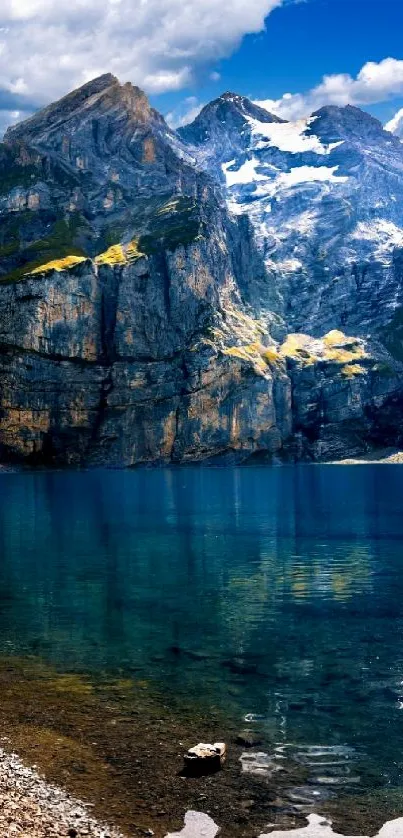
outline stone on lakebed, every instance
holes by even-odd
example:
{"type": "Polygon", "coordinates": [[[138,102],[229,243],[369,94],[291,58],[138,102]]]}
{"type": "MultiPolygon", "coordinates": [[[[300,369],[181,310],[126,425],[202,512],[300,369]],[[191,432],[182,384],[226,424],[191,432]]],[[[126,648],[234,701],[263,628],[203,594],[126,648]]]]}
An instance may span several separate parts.
{"type": "Polygon", "coordinates": [[[189,749],[184,758],[186,771],[191,774],[203,774],[212,773],[220,769],[224,764],[226,757],[226,743],[219,742],[212,744],[201,743],[189,749]]]}

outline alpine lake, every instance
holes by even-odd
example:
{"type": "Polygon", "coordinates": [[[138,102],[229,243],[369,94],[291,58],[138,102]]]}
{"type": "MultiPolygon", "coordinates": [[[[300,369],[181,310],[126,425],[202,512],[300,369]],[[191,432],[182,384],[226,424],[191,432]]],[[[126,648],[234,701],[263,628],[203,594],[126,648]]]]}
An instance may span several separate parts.
{"type": "Polygon", "coordinates": [[[221,825],[223,838],[253,838],[270,828],[301,826],[310,811],[330,817],[337,831],[372,836],[386,820],[403,815],[403,473],[400,465],[305,465],[280,467],[141,469],[132,471],[50,472],[0,472],[0,732],[3,748],[16,750],[25,761],[94,806],[94,812],[134,837],[153,833],[159,838],[182,826],[186,809],[203,810],[221,825]],[[229,755],[222,771],[206,777],[185,777],[182,758],[191,745],[225,740],[229,755]]]}

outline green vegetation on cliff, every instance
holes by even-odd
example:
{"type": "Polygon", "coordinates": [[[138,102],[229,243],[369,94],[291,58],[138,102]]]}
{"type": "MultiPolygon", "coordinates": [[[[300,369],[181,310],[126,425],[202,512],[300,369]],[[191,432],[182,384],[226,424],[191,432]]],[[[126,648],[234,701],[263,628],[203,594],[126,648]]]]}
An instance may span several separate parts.
{"type": "Polygon", "coordinates": [[[180,196],[167,202],[155,212],[149,222],[148,231],[139,238],[139,249],[148,256],[166,250],[172,251],[181,246],[187,246],[195,241],[204,232],[204,226],[201,221],[199,211],[193,199],[185,196],[180,196]]]}
{"type": "Polygon", "coordinates": [[[5,258],[3,265],[4,273],[0,278],[0,282],[17,282],[26,275],[51,262],[62,260],[68,257],[80,257],[84,259],[87,255],[82,247],[77,243],[81,232],[89,226],[86,220],[80,213],[72,213],[64,218],[55,220],[49,224],[50,228],[49,234],[45,237],[26,243],[26,239],[30,234],[29,226],[35,222],[35,213],[27,211],[23,213],[18,213],[18,217],[11,220],[15,223],[9,225],[10,229],[1,231],[2,248],[10,251],[6,255],[3,251],[3,257],[8,256],[13,258],[7,263],[5,258]],[[11,239],[6,238],[8,232],[11,239]]]}

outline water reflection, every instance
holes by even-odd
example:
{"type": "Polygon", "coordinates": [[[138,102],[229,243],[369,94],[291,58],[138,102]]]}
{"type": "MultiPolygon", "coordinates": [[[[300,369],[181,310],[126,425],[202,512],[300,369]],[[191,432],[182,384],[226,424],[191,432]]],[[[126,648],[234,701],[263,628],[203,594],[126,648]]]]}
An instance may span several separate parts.
{"type": "Polygon", "coordinates": [[[121,671],[157,680],[165,690],[204,699],[241,720],[248,712],[263,716],[266,732],[277,745],[354,747],[378,764],[377,779],[399,781],[401,771],[403,686],[401,549],[403,530],[403,470],[398,466],[369,466],[226,470],[189,469],[124,472],[2,474],[0,480],[0,651],[37,653],[67,671],[121,671]]]}

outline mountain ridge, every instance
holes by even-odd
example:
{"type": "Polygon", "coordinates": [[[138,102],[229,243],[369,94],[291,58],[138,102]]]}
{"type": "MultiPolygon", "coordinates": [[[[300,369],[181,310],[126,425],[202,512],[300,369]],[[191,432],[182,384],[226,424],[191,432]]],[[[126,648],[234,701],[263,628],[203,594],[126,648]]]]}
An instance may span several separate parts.
{"type": "Polygon", "coordinates": [[[395,444],[400,437],[403,369],[403,240],[401,206],[403,195],[403,148],[376,120],[355,108],[326,108],[297,123],[284,121],[230,91],[205,107],[191,126],[174,133],[139,89],[108,74],[92,81],[8,131],[0,150],[0,383],[0,452],[3,458],[50,464],[130,466],[148,462],[242,462],[250,460],[330,459],[359,454],[376,445],[395,444]]]}

